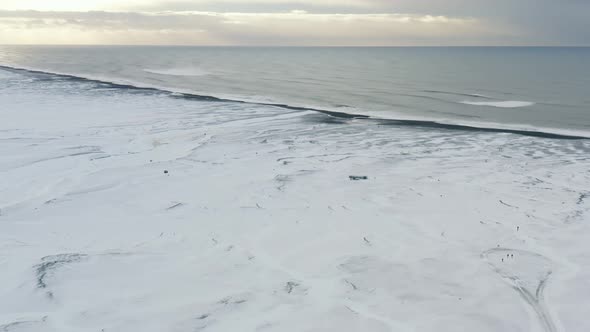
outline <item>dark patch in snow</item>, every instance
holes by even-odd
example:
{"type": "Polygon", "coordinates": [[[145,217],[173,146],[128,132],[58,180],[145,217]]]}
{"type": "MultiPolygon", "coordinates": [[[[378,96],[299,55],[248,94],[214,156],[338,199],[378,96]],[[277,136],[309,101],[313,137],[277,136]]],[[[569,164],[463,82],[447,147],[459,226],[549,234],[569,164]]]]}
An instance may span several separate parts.
{"type": "Polygon", "coordinates": [[[357,289],[358,291],[358,287],[353,283],[348,280],[345,279],[344,281],[349,285],[353,288],[352,289],[356,291],[357,289]]]}
{"type": "Polygon", "coordinates": [[[508,207],[514,208],[518,208],[518,207],[508,204],[501,200],[499,200],[500,203],[508,207]]]}
{"type": "Polygon", "coordinates": [[[228,305],[233,304],[242,304],[248,301],[244,299],[234,300],[231,296],[229,297],[223,298],[222,300],[218,301],[218,304],[228,305]]]}
{"type": "Polygon", "coordinates": [[[184,205],[183,203],[177,203],[167,208],[166,210],[170,210],[180,207],[184,205]]]}
{"type": "Polygon", "coordinates": [[[349,176],[349,179],[353,181],[366,180],[368,180],[368,176],[349,176]]]}
{"type": "Polygon", "coordinates": [[[580,193],[577,203],[579,205],[581,205],[584,201],[584,200],[590,197],[590,192],[580,193]]]}
{"type": "Polygon", "coordinates": [[[76,254],[62,254],[47,256],[42,258],[40,264],[34,266],[36,274],[37,288],[41,289],[45,289],[47,295],[51,300],[54,296],[52,291],[48,290],[48,286],[47,279],[54,274],[57,269],[71,263],[75,263],[80,261],[88,257],[88,255],[75,253],[76,254]]]}
{"type": "Polygon", "coordinates": [[[3,325],[0,325],[0,331],[3,332],[9,332],[13,330],[13,329],[17,329],[21,330],[21,328],[24,328],[28,330],[28,328],[33,328],[46,322],[48,316],[44,316],[41,320],[37,321],[18,321],[3,325]]]}
{"type": "Polygon", "coordinates": [[[300,284],[296,282],[294,282],[290,281],[286,283],[285,287],[285,291],[289,294],[291,294],[295,288],[297,288],[300,284]]]}

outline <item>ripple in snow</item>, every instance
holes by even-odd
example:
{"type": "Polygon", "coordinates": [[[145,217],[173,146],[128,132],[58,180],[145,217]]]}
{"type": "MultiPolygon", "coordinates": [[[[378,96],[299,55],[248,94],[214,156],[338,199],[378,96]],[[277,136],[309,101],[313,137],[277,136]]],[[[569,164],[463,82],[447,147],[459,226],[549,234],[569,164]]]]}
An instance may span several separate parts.
{"type": "Polygon", "coordinates": [[[483,257],[493,269],[496,272],[515,289],[528,304],[533,308],[537,315],[541,324],[546,332],[555,332],[556,328],[545,302],[543,292],[549,278],[553,272],[552,263],[549,259],[543,256],[529,251],[500,248],[494,248],[483,253],[483,257]]]}

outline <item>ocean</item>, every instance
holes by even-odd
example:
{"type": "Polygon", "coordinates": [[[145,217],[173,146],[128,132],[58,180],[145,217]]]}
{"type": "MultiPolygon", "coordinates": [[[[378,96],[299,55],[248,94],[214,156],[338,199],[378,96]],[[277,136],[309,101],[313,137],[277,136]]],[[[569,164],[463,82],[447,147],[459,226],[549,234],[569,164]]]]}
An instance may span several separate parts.
{"type": "Polygon", "coordinates": [[[590,175],[589,48],[261,48],[1,46],[0,51],[0,331],[19,332],[136,331],[148,332],[219,331],[341,332],[590,331],[587,313],[590,273],[588,242],[590,231],[590,175]]]}
{"type": "Polygon", "coordinates": [[[386,119],[421,120],[499,129],[521,129],[545,132],[575,132],[587,136],[590,131],[590,100],[587,92],[590,85],[590,48],[493,47],[443,48],[291,48],[223,47],[115,47],[5,46],[0,49],[0,65],[17,67],[104,81],[246,102],[279,104],[370,116],[386,119]]]}

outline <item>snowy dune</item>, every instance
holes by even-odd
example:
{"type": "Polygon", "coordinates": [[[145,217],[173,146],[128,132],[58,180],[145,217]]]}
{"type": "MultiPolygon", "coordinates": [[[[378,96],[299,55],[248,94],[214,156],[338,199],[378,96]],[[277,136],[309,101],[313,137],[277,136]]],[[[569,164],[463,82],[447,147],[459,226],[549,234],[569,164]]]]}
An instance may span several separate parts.
{"type": "Polygon", "coordinates": [[[0,177],[0,331],[18,332],[27,331],[299,331],[588,331],[587,297],[590,292],[589,218],[590,206],[590,142],[586,140],[556,140],[509,134],[391,126],[365,120],[341,119],[309,111],[290,111],[274,107],[188,100],[151,92],[115,89],[91,82],[74,82],[47,75],[0,72],[0,177]],[[367,176],[368,180],[350,181],[350,175],[367,176]]]}

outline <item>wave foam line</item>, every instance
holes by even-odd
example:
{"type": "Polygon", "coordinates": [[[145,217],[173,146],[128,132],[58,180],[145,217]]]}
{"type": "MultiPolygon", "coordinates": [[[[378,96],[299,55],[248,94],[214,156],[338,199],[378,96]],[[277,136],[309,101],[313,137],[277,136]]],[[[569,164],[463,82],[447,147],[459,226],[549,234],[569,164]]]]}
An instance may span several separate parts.
{"type": "Polygon", "coordinates": [[[392,119],[358,114],[343,112],[332,111],[328,110],[277,103],[271,103],[255,102],[211,96],[180,92],[176,92],[170,89],[141,86],[124,83],[119,83],[98,79],[89,78],[68,74],[2,65],[0,65],[0,69],[12,72],[23,72],[32,74],[49,75],[73,81],[103,84],[112,88],[151,92],[156,93],[164,93],[169,96],[175,98],[213,102],[219,102],[236,103],[252,105],[276,107],[284,109],[299,111],[310,111],[317,112],[331,116],[346,119],[362,119],[376,121],[382,124],[401,126],[479,132],[506,133],[534,137],[556,139],[581,140],[590,139],[590,136],[574,135],[545,131],[480,126],[476,125],[446,123],[430,120],[400,119],[392,119]]]}
{"type": "Polygon", "coordinates": [[[534,102],[522,101],[503,101],[485,102],[465,101],[460,102],[463,104],[478,106],[485,106],[501,108],[514,108],[527,107],[535,105],[535,103],[534,102]]]}
{"type": "Polygon", "coordinates": [[[144,72],[160,75],[177,76],[205,76],[210,74],[203,70],[196,68],[181,68],[159,69],[151,69],[143,69],[144,72]]]}

